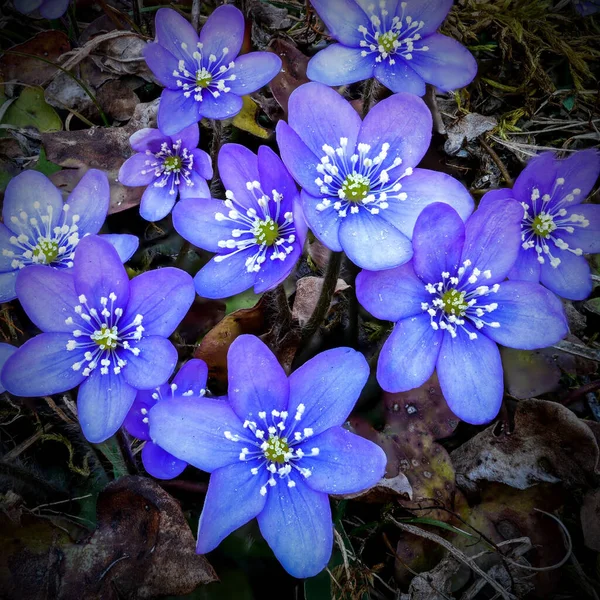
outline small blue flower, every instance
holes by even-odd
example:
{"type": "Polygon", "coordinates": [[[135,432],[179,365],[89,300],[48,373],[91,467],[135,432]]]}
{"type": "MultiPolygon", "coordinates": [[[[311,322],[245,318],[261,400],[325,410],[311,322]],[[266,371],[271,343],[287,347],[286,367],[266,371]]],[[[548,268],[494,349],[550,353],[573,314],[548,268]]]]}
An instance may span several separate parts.
{"type": "Polygon", "coordinates": [[[119,181],[126,186],[147,186],[141,200],[140,213],[143,218],[149,221],[156,221],[165,217],[170,213],[178,198],[209,198],[210,193],[206,180],[212,178],[213,172],[211,161],[207,153],[197,148],[199,141],[199,128],[196,123],[172,136],[166,136],[157,129],[148,128],[137,131],[130,138],[130,145],[138,152],[124,162],[119,171],[119,181]]]}
{"type": "Polygon", "coordinates": [[[242,108],[242,96],[258,90],[274,78],[281,69],[281,60],[276,54],[269,52],[252,52],[238,57],[244,38],[245,23],[242,14],[235,6],[225,5],[217,8],[208,19],[198,36],[189,22],[174,10],[165,8],[158,11],[156,17],[156,42],[148,45],[144,53],[148,65],[162,85],[166,87],[162,94],[158,114],[158,125],[163,134],[172,135],[203,118],[226,119],[237,114],[242,108]]]}
{"type": "MultiPolygon", "coordinates": [[[[103,172],[91,169],[84,176],[64,202],[60,191],[41,173],[31,170],[24,171],[9,182],[5,193],[2,215],[4,224],[0,224],[0,303],[16,298],[15,283],[19,270],[30,264],[47,265],[60,269],[72,267],[74,254],[81,239],[90,234],[96,234],[104,223],[109,208],[110,194],[108,179],[103,172]]],[[[122,261],[126,262],[137,249],[139,241],[136,236],[124,234],[109,234],[102,236],[116,248],[122,261]]]]}
{"type": "Polygon", "coordinates": [[[301,255],[307,229],[300,205],[300,198],[294,181],[277,155],[266,146],[260,146],[257,156],[245,147],[235,144],[225,144],[219,154],[219,169],[226,192],[226,200],[188,198],[178,203],[173,212],[173,225],[181,236],[195,245],[218,254],[195,276],[195,286],[199,295],[208,298],[224,298],[241,292],[253,286],[256,294],[272,289],[288,277],[301,255]]]}
{"type": "Polygon", "coordinates": [[[48,19],[56,19],[62,16],[67,10],[70,0],[14,0],[14,5],[17,10],[23,14],[28,14],[38,10],[42,17],[48,19]]]}
{"type": "Polygon", "coordinates": [[[78,416],[85,438],[94,443],[102,442],[119,429],[140,389],[153,389],[167,381],[177,363],[177,351],[168,339],[187,312],[195,295],[191,277],[180,269],[164,268],[139,275],[130,282],[117,252],[108,242],[97,236],[88,236],[81,241],[75,256],[73,269],[66,271],[32,265],[19,272],[16,285],[18,298],[28,316],[43,333],[29,340],[8,359],[2,372],[2,384],[10,393],[18,396],[31,397],[60,393],[80,385],[78,396],[78,416]]]}
{"type": "MultiPolygon", "coordinates": [[[[8,359],[17,349],[17,348],[9,344],[4,343],[0,343],[0,375],[4,366],[4,365],[8,359]]],[[[0,393],[2,393],[6,390],[0,382],[0,393]]]]}
{"type": "Polygon", "coordinates": [[[484,200],[465,224],[451,207],[441,204],[431,205],[423,211],[416,224],[413,240],[414,256],[411,262],[389,271],[375,272],[362,271],[357,278],[357,296],[361,304],[377,318],[395,322],[395,326],[380,355],[376,377],[384,390],[391,392],[407,391],[425,383],[436,369],[442,392],[450,408],[458,418],[473,424],[487,423],[497,415],[503,398],[503,371],[497,344],[516,349],[536,349],[555,344],[569,332],[561,301],[540,284],[520,281],[504,281],[516,260],[519,249],[522,208],[512,199],[501,204],[484,200]]]}
{"type": "Polygon", "coordinates": [[[499,203],[515,199],[524,207],[521,236],[522,243],[516,263],[508,275],[510,279],[539,282],[558,295],[571,300],[582,300],[589,296],[592,290],[592,283],[589,266],[583,254],[600,252],[600,206],[593,204],[582,204],[593,188],[600,174],[600,153],[593,149],[573,153],[568,159],[558,160],[553,153],[545,153],[531,160],[515,182],[513,189],[501,189],[488,192],[484,198],[499,203]]]}
{"type": "Polygon", "coordinates": [[[600,0],[573,0],[573,3],[578,13],[583,16],[587,16],[592,15],[600,11],[600,0]]]}
{"type": "Polygon", "coordinates": [[[149,430],[150,410],[158,402],[169,402],[174,398],[181,398],[195,401],[205,396],[208,373],[208,367],[204,361],[197,359],[192,359],[185,364],[174,377],[171,384],[164,384],[154,390],[140,390],[123,424],[129,433],[139,439],[146,441],[142,450],[142,461],[147,472],[154,477],[161,479],[171,479],[181,474],[187,465],[185,461],[180,460],[151,441],[149,430]]]}
{"type": "Polygon", "coordinates": [[[334,86],[349,84],[374,77],[393,92],[406,92],[421,96],[425,95],[426,83],[432,84],[443,91],[455,90],[465,86],[473,80],[477,72],[477,63],[469,51],[452,38],[436,33],[452,6],[453,0],[411,0],[400,2],[396,0],[310,0],[313,5],[335,39],[340,43],[331,45],[315,55],[308,64],[307,75],[311,80],[334,86]]]}
{"type": "Polygon", "coordinates": [[[369,377],[369,367],[363,356],[350,348],[338,348],[321,353],[303,365],[288,378],[276,358],[258,338],[243,334],[233,342],[228,353],[229,399],[204,399],[200,402],[178,397],[157,404],[150,410],[150,435],[153,441],[180,459],[212,474],[199,524],[197,552],[203,554],[211,551],[229,534],[257,516],[261,533],[285,569],[297,578],[312,577],[326,567],[332,552],[333,530],[328,494],[347,494],[370,488],[384,476],[387,457],[379,446],[342,428],[369,377]]]}
{"type": "Polygon", "coordinates": [[[432,202],[444,202],[454,207],[465,220],[473,211],[473,200],[463,185],[444,173],[416,168],[428,149],[431,140],[432,116],[422,99],[410,94],[396,94],[378,103],[362,121],[353,107],[335,91],[321,83],[307,83],[293,92],[289,101],[289,125],[281,120],[277,126],[277,140],[284,164],[303,189],[301,195],[303,211],[309,226],[317,238],[332,251],[344,251],[357,266],[371,270],[382,270],[395,267],[410,260],[413,251],[411,241],[414,225],[422,209],[432,202]]]}

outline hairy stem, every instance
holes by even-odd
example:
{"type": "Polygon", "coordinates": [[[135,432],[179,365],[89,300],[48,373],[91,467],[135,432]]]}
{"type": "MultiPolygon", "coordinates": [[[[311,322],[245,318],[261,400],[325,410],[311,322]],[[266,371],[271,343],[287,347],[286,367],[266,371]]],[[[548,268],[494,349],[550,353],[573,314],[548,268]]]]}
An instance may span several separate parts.
{"type": "Polygon", "coordinates": [[[211,143],[210,154],[214,170],[213,177],[210,186],[211,195],[214,197],[219,197],[219,195],[223,190],[223,186],[219,176],[218,163],[218,155],[222,146],[225,142],[227,133],[222,120],[212,120],[212,130],[213,134],[211,143]]]}
{"type": "Polygon", "coordinates": [[[277,303],[277,309],[279,320],[279,324],[282,331],[287,331],[291,327],[292,319],[292,314],[283,284],[279,284],[274,291],[274,297],[277,303]]]}

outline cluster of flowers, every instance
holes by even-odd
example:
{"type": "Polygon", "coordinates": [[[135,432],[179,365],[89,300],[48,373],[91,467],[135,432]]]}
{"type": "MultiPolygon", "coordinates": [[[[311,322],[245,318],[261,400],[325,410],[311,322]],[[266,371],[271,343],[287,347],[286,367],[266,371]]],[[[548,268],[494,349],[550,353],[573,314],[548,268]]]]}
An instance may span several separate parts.
{"type": "Polygon", "coordinates": [[[426,82],[448,90],[470,83],[477,69],[473,57],[458,43],[435,32],[453,3],[449,0],[419,1],[311,0],[337,41],[311,59],[308,74],[314,81],[298,88],[290,97],[288,122],[278,122],[276,134],[281,158],[265,145],[255,154],[240,145],[226,143],[217,158],[226,199],[211,199],[206,181],[212,177],[211,158],[198,148],[200,118],[225,119],[241,110],[241,96],[267,84],[281,68],[281,59],[269,52],[240,55],[245,19],[229,4],[214,10],[199,35],[181,15],[167,8],[157,11],[156,40],[145,49],[148,64],[164,87],[156,129],[143,129],[130,138],[135,154],[122,165],[119,178],[125,185],[146,186],[140,209],[143,218],[156,221],[171,213],[175,230],[190,243],[216,254],[194,279],[176,267],[149,271],[130,280],[123,265],[138,247],[133,236],[98,235],[109,208],[108,182],[101,172],[90,170],[66,201],[42,174],[28,170],[11,181],[6,191],[0,233],[0,299],[18,299],[32,322],[43,332],[17,349],[0,344],[1,386],[18,397],[54,394],[78,387],[78,415],[85,437],[93,443],[104,441],[124,425],[132,435],[146,441],[141,457],[148,472],[159,479],[178,476],[189,463],[212,474],[199,528],[197,551],[210,552],[229,533],[255,517],[266,540],[285,568],[296,577],[313,576],[326,566],[332,549],[332,526],[328,495],[352,493],[372,487],[385,473],[386,459],[380,447],[342,428],[370,375],[364,356],[347,347],[319,354],[287,377],[271,351],[255,336],[241,336],[231,345],[228,356],[229,396],[216,399],[206,392],[207,367],[201,360],[188,361],[168,384],[177,364],[177,351],[169,340],[196,296],[224,298],[251,288],[259,294],[287,279],[301,255],[308,228],[331,252],[344,252],[361,270],[356,285],[359,302],[375,317],[396,323],[378,358],[377,378],[382,388],[393,393],[421,386],[436,369],[444,396],[456,416],[472,424],[486,423],[498,414],[503,394],[503,374],[498,345],[528,350],[554,344],[569,332],[560,297],[583,300],[591,291],[590,271],[583,254],[600,251],[600,206],[583,203],[600,174],[600,155],[593,150],[577,152],[562,161],[547,153],[530,162],[511,189],[489,191],[476,208],[465,186],[446,174],[417,168],[431,142],[432,116],[422,100],[426,82]],[[375,105],[363,119],[332,86],[375,76],[395,94],[375,105]]]}

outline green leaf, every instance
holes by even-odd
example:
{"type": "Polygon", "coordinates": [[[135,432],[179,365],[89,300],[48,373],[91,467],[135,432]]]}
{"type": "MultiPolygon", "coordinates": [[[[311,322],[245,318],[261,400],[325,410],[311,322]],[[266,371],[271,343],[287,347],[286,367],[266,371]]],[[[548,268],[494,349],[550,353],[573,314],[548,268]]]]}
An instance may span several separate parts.
{"type": "Polygon", "coordinates": [[[38,161],[31,169],[38,171],[47,176],[49,176],[61,170],[62,167],[52,162],[47,160],[45,151],[42,147],[40,150],[38,161]]]}
{"type": "Polygon", "coordinates": [[[96,447],[106,458],[112,464],[113,470],[114,478],[117,479],[128,474],[128,470],[125,462],[115,434],[112,437],[101,443],[96,445],[96,447]]]}
{"type": "Polygon", "coordinates": [[[17,100],[10,105],[6,111],[1,123],[9,124],[18,127],[25,127],[32,126],[37,128],[41,132],[61,131],[63,126],[61,119],[53,108],[45,102],[43,89],[38,87],[24,88],[17,100]]]}
{"type": "Polygon", "coordinates": [[[252,308],[256,305],[260,298],[260,295],[255,294],[252,289],[246,291],[224,300],[226,305],[226,315],[240,309],[252,308]]]}
{"type": "Polygon", "coordinates": [[[562,103],[564,108],[568,111],[570,112],[573,108],[575,104],[575,97],[571,95],[565,98],[562,103]]]}
{"type": "Polygon", "coordinates": [[[243,96],[243,107],[233,120],[233,125],[238,128],[258,137],[264,139],[268,139],[272,133],[259,125],[256,120],[259,109],[254,100],[248,96],[243,96]]]}

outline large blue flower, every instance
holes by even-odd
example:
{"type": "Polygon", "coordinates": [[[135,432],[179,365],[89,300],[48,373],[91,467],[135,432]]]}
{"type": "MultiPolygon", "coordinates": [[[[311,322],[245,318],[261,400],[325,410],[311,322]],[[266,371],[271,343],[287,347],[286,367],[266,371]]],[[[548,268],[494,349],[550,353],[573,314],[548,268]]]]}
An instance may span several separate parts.
{"type": "Polygon", "coordinates": [[[226,144],[219,154],[219,169],[226,192],[226,200],[188,198],[178,203],[173,212],[173,225],[180,235],[197,246],[218,254],[195,276],[196,290],[200,296],[211,298],[224,298],[253,287],[257,294],[273,288],[285,279],[291,272],[301,255],[307,229],[300,205],[300,198],[294,181],[277,155],[266,146],[259,147],[258,156],[245,147],[235,144],[226,144]]]}
{"type": "Polygon", "coordinates": [[[335,39],[340,43],[334,44],[317,53],[308,64],[307,75],[312,80],[333,86],[349,84],[374,77],[394,92],[407,92],[421,96],[425,94],[427,82],[444,91],[454,90],[465,86],[473,80],[477,72],[477,63],[469,51],[456,41],[436,32],[451,8],[453,0],[350,0],[310,0],[335,39]]]}
{"type": "Polygon", "coordinates": [[[126,186],[148,186],[144,192],[141,200],[140,213],[143,218],[149,221],[156,221],[165,217],[170,213],[178,198],[205,198],[211,196],[206,180],[212,178],[213,170],[209,154],[197,148],[199,141],[199,128],[197,124],[193,124],[172,136],[163,135],[158,129],[146,128],[138,131],[130,137],[130,145],[138,152],[124,162],[119,171],[119,181],[126,186]]]}
{"type": "Polygon", "coordinates": [[[587,16],[592,15],[600,11],[600,0],[572,0],[578,13],[583,16],[587,16]]]}
{"type": "MultiPolygon", "coordinates": [[[[91,169],[87,172],[64,203],[60,192],[44,174],[31,170],[25,171],[10,181],[5,192],[2,214],[4,224],[0,224],[0,303],[16,298],[15,283],[19,270],[28,265],[47,265],[60,269],[72,267],[75,250],[83,237],[98,232],[104,223],[109,207],[110,195],[108,179],[103,172],[91,169]]],[[[111,234],[102,236],[116,248],[123,262],[127,261],[137,249],[139,241],[136,236],[124,234],[111,234]]]]}
{"type": "Polygon", "coordinates": [[[454,207],[465,220],[473,210],[473,202],[468,192],[460,182],[443,173],[415,168],[426,153],[431,140],[432,116],[422,99],[410,94],[397,94],[377,104],[362,121],[352,106],[335,91],[319,83],[308,83],[294,91],[289,100],[289,125],[281,120],[277,127],[277,138],[283,161],[302,188],[302,206],[308,224],[317,238],[333,251],[344,251],[356,265],[371,270],[382,270],[395,267],[408,261],[412,255],[411,236],[417,217],[425,206],[434,202],[444,202],[454,207]]]}
{"type": "Polygon", "coordinates": [[[600,252],[600,205],[582,203],[593,189],[600,173],[600,152],[591,149],[574,153],[566,160],[558,160],[553,153],[545,153],[531,160],[516,181],[512,189],[494,190],[485,195],[486,199],[500,204],[508,200],[517,199],[525,209],[521,225],[521,246],[515,266],[508,275],[511,279],[539,282],[558,295],[573,300],[583,300],[592,292],[592,283],[589,266],[583,254],[600,252]]]}
{"type": "Polygon", "coordinates": [[[204,117],[212,119],[226,119],[238,113],[242,107],[242,96],[255,91],[270,82],[281,69],[281,59],[272,52],[255,52],[238,57],[243,41],[245,25],[242,13],[235,6],[225,5],[217,8],[208,19],[198,36],[189,22],[172,9],[160,9],[156,16],[156,42],[148,45],[144,53],[148,65],[160,82],[167,88],[162,92],[158,116],[158,126],[164,134],[173,135],[204,117]]]}
{"type": "Polygon", "coordinates": [[[536,349],[555,344],[569,332],[561,301],[538,283],[504,281],[516,259],[519,249],[522,209],[516,201],[508,200],[502,204],[484,201],[465,224],[451,207],[441,204],[432,205],[423,211],[416,224],[413,240],[415,251],[411,262],[395,269],[383,272],[361,272],[357,279],[357,296],[361,304],[376,317],[397,323],[379,355],[377,377],[382,388],[390,392],[406,391],[422,385],[436,369],[444,396],[451,410],[462,420],[476,424],[488,422],[499,412],[503,395],[503,371],[497,344],[518,349],[536,349]]]}
{"type": "MultiPolygon", "coordinates": [[[[0,343],[0,375],[5,364],[8,359],[17,349],[17,348],[9,344],[4,343],[0,343]]],[[[0,382],[0,394],[6,390],[0,382]]]]}
{"type": "Polygon", "coordinates": [[[262,534],[286,570],[296,578],[314,576],[326,566],[332,551],[332,522],[328,494],[353,493],[373,486],[385,474],[386,456],[378,446],[342,428],[368,378],[369,368],[363,356],[350,348],[338,348],[324,352],[306,363],[288,378],[270,350],[256,336],[242,335],[234,341],[228,354],[229,399],[205,399],[200,402],[183,398],[158,403],[150,410],[150,434],[153,441],[182,460],[212,474],[199,525],[197,553],[210,552],[229,534],[256,516],[262,534]]]}
{"type": "Polygon", "coordinates": [[[70,0],[14,0],[14,5],[17,10],[24,14],[28,14],[38,10],[41,16],[47,19],[56,19],[62,16],[67,10],[70,0]]]}
{"type": "Polygon", "coordinates": [[[130,281],[116,251],[109,243],[97,236],[88,236],[80,242],[71,271],[64,271],[33,265],[19,272],[16,285],[18,298],[28,316],[43,332],[27,342],[8,359],[2,372],[2,384],[13,395],[31,397],[59,393],[80,385],[78,396],[78,416],[84,434],[89,441],[98,443],[113,435],[121,425],[134,401],[137,390],[154,388],[166,382],[176,365],[178,352],[168,339],[187,312],[195,295],[191,277],[179,269],[165,268],[145,273],[130,281]]]}

